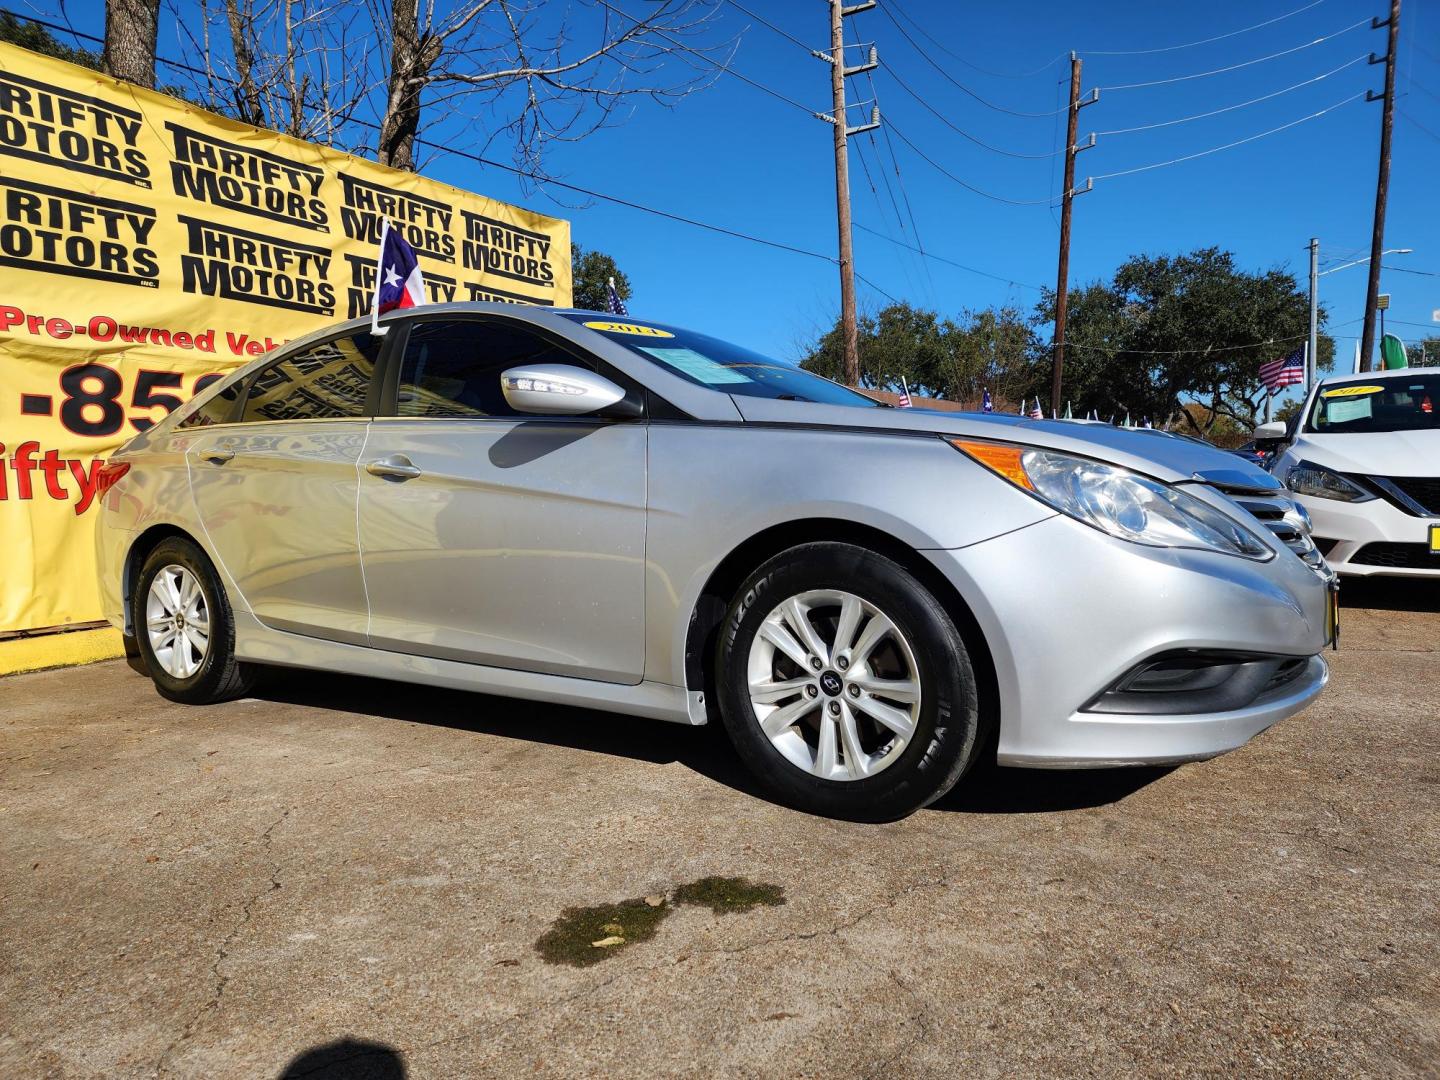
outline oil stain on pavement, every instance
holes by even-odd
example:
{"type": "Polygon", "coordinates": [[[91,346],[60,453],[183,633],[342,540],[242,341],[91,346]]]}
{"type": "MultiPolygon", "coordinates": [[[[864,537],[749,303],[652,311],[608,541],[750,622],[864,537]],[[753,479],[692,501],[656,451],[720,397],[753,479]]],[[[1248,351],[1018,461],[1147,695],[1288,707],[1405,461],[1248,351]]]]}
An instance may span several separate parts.
{"type": "Polygon", "coordinates": [[[670,897],[654,895],[587,907],[566,908],[534,946],[542,958],[549,963],[582,967],[596,964],[634,943],[654,938],[659,926],[675,905],[683,904],[709,907],[716,914],[748,911],[758,906],[776,906],[785,902],[783,887],[773,884],[752,882],[747,879],[711,876],[678,886],[670,897]]]}

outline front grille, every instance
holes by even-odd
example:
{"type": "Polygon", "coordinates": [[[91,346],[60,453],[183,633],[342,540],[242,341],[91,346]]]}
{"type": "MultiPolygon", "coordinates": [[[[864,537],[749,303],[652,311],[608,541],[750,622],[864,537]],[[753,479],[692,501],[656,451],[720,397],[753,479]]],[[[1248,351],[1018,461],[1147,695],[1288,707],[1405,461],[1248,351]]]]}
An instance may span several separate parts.
{"type": "Polygon", "coordinates": [[[1432,553],[1428,546],[1422,543],[1374,542],[1364,546],[1350,559],[1350,563],[1400,569],[1427,569],[1440,570],[1440,554],[1432,553]]]}
{"type": "Polygon", "coordinates": [[[1288,548],[1319,573],[1325,573],[1323,557],[1311,540],[1309,519],[1287,495],[1278,493],[1273,495],[1246,494],[1229,496],[1279,538],[1288,548]]]}
{"type": "Polygon", "coordinates": [[[1377,476],[1362,478],[1370,481],[1369,488],[1408,513],[1415,514],[1417,509],[1425,515],[1440,516],[1440,477],[1386,477],[1377,476]]]}

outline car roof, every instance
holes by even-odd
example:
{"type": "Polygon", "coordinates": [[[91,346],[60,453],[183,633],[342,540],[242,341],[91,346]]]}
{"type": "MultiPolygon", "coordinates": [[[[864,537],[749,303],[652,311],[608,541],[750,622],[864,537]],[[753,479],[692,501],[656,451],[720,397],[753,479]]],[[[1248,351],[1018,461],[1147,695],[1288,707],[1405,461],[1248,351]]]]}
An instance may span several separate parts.
{"type": "Polygon", "coordinates": [[[1432,365],[1421,367],[1409,367],[1366,372],[1329,375],[1319,381],[1321,385],[1350,380],[1380,380],[1411,377],[1417,372],[1427,374],[1440,374],[1440,367],[1432,365]]]}

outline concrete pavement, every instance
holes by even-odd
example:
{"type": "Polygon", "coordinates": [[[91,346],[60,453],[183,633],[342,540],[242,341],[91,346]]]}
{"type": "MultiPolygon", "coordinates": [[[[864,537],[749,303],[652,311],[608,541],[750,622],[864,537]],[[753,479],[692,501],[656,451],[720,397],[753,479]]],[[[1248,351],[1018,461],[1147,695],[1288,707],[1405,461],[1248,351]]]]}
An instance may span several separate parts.
{"type": "Polygon", "coordinates": [[[1440,590],[1426,584],[1347,585],[1343,645],[1320,703],[1227,757],[1178,769],[1064,774],[989,769],[937,807],[890,826],[865,826],[807,817],[756,798],[719,732],[356,679],[296,673],[271,681],[260,697],[202,710],[167,703],[120,661],[0,679],[0,1075],[41,1077],[642,1076],[1370,1075],[1440,1076],[1440,590]],[[670,909],[653,934],[585,968],[547,962],[534,947],[565,909],[662,895],[670,909]],[[678,887],[713,874],[780,888],[786,902],[723,913],[668,901],[678,887]]]}

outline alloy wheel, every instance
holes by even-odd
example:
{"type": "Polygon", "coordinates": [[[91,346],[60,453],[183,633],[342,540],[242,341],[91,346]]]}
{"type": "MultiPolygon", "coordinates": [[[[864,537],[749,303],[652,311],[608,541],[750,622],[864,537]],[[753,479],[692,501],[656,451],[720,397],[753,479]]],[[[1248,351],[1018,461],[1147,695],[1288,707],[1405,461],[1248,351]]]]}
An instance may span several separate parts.
{"type": "Polygon", "coordinates": [[[823,780],[856,781],[876,774],[896,762],[913,736],[921,711],[920,672],[911,646],[894,622],[873,603],[843,590],[824,589],[799,593],[778,604],[764,619],[750,647],[747,671],[749,696],[758,725],[774,747],[793,765],[823,780]]]}
{"type": "Polygon", "coordinates": [[[177,679],[186,679],[198,672],[209,651],[210,631],[209,611],[199,581],[191,570],[178,564],[171,564],[162,568],[152,580],[146,602],[147,635],[154,657],[167,674],[177,679]]]}

